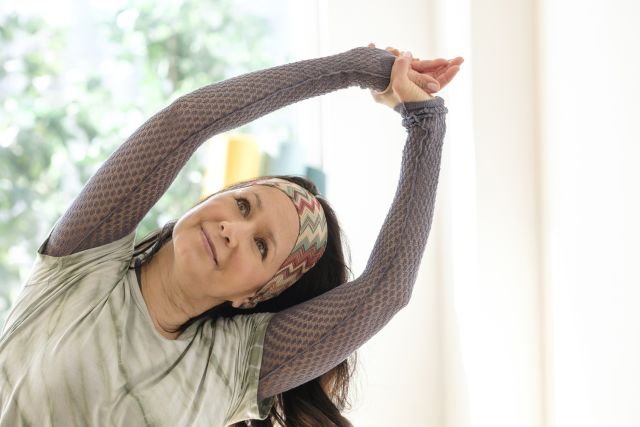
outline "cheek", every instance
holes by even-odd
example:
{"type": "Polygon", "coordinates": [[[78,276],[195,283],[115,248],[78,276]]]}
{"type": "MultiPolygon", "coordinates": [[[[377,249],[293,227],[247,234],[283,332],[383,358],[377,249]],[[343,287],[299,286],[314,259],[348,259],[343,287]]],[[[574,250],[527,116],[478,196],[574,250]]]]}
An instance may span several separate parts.
{"type": "Polygon", "coordinates": [[[242,262],[238,262],[234,267],[235,272],[238,276],[243,278],[243,280],[248,281],[254,282],[258,280],[261,276],[260,272],[252,265],[248,263],[242,262]]]}
{"type": "Polygon", "coordinates": [[[201,280],[202,276],[207,273],[207,267],[200,252],[200,248],[194,245],[194,240],[190,241],[182,236],[177,236],[173,241],[174,257],[175,263],[174,267],[178,273],[183,277],[191,278],[189,280],[201,280]]]}
{"type": "Polygon", "coordinates": [[[272,277],[260,266],[257,266],[253,263],[238,261],[228,267],[230,267],[229,273],[238,279],[233,280],[245,289],[253,289],[261,286],[272,277]]]}
{"type": "Polygon", "coordinates": [[[192,226],[204,220],[219,220],[231,214],[233,206],[227,200],[226,204],[223,200],[215,198],[217,199],[210,199],[196,206],[187,212],[179,221],[183,221],[192,226]]]}

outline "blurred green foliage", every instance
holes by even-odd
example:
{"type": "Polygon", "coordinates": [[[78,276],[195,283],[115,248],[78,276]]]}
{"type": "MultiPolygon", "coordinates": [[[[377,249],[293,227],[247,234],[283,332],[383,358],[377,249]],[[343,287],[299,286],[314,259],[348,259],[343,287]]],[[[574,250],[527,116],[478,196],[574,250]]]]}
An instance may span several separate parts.
{"type": "MultiPolygon", "coordinates": [[[[70,39],[70,29],[54,27],[43,18],[13,14],[0,17],[0,164],[0,324],[4,323],[9,308],[27,277],[37,249],[53,226],[101,163],[146,119],[181,95],[202,86],[245,72],[275,65],[263,52],[270,29],[266,19],[236,10],[231,0],[199,1],[192,0],[170,1],[135,0],[113,15],[104,17],[93,30],[106,45],[102,66],[87,72],[78,72],[66,64],[70,39]],[[122,82],[108,70],[124,70],[134,76],[135,91],[122,90],[122,82]]],[[[138,237],[145,235],[172,218],[177,218],[198,201],[203,164],[195,155],[183,169],[165,195],[148,214],[138,228],[138,237]]]]}

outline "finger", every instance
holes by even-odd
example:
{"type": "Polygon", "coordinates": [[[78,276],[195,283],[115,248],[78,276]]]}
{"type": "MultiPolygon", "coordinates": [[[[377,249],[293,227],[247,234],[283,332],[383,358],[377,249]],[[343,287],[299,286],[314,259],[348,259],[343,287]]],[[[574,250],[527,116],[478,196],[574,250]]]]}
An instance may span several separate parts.
{"type": "Polygon", "coordinates": [[[395,56],[397,57],[400,56],[400,52],[399,50],[392,47],[387,47],[385,50],[389,51],[391,53],[395,56]]]}
{"type": "Polygon", "coordinates": [[[453,59],[451,59],[449,60],[447,66],[448,67],[443,67],[443,69],[454,66],[461,66],[464,61],[465,60],[461,57],[457,57],[453,59]]]}
{"type": "Polygon", "coordinates": [[[375,48],[375,44],[373,43],[369,43],[368,46],[370,48],[375,48]]]}
{"type": "Polygon", "coordinates": [[[458,67],[454,74],[458,72],[460,66],[464,61],[463,57],[459,57],[448,61],[448,63],[444,66],[443,66],[427,72],[431,75],[440,81],[444,78],[447,73],[454,67],[458,67]]]}
{"type": "Polygon", "coordinates": [[[423,74],[418,73],[414,71],[410,71],[410,79],[420,87],[424,90],[429,93],[433,93],[437,92],[443,88],[439,81],[435,78],[429,75],[423,74]]]}
{"type": "Polygon", "coordinates": [[[448,60],[448,63],[444,66],[437,70],[437,71],[441,73],[445,73],[448,69],[454,66],[460,66],[464,61],[465,60],[461,57],[456,57],[456,58],[448,60]]]}
{"type": "Polygon", "coordinates": [[[448,64],[448,60],[443,58],[437,58],[439,59],[427,60],[423,60],[412,63],[412,68],[419,72],[425,72],[434,70],[444,66],[448,64]]]}
{"type": "Polygon", "coordinates": [[[391,82],[408,80],[408,74],[411,67],[411,56],[400,55],[396,58],[392,68],[390,78],[391,82]]]}
{"type": "Polygon", "coordinates": [[[459,66],[464,62],[464,58],[460,57],[455,57],[457,58],[447,60],[442,58],[436,59],[430,64],[425,61],[422,62],[427,65],[425,69],[421,69],[420,65],[412,67],[417,71],[424,72],[431,72],[438,75],[445,72],[449,68],[456,65],[459,66]],[[430,65],[430,69],[428,68],[430,65]]]}
{"type": "Polygon", "coordinates": [[[441,88],[445,86],[453,79],[460,69],[460,67],[458,66],[454,66],[446,70],[446,72],[439,76],[437,79],[439,81],[440,85],[441,88]]]}

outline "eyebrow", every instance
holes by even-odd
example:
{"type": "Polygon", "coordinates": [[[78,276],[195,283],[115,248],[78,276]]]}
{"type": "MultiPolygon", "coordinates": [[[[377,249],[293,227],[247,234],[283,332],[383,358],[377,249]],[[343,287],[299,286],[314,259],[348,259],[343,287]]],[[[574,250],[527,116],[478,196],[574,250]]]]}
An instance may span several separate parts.
{"type": "MultiPolygon", "coordinates": [[[[263,209],[262,205],[262,201],[259,195],[255,192],[251,190],[247,190],[252,194],[253,194],[256,200],[256,205],[259,210],[263,209]]],[[[267,230],[266,234],[269,239],[270,240],[271,240],[274,246],[274,250],[277,250],[277,244],[275,240],[273,235],[270,230],[267,230]]]]}

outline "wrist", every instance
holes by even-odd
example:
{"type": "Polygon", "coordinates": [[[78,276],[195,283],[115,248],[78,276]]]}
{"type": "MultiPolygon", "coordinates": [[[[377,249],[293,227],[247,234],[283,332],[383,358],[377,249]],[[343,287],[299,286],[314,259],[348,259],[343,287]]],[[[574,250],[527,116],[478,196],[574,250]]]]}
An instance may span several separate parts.
{"type": "Polygon", "coordinates": [[[426,93],[421,94],[414,99],[408,99],[403,102],[420,102],[429,100],[434,99],[434,95],[433,97],[431,94],[424,92],[426,93]]]}
{"type": "Polygon", "coordinates": [[[436,98],[435,97],[429,94],[425,94],[425,95],[409,99],[406,99],[402,101],[393,103],[393,105],[389,104],[386,105],[388,105],[395,109],[400,105],[405,104],[414,104],[432,100],[436,98]]]}

